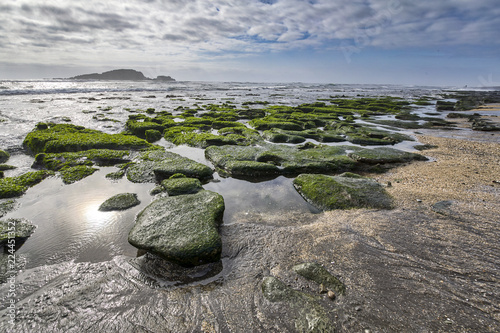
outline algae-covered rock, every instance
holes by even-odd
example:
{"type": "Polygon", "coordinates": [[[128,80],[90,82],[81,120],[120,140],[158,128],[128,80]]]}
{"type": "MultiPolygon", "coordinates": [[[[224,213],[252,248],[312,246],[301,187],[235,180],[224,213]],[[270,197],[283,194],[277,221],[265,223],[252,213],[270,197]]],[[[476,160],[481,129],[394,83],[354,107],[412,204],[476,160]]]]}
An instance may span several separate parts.
{"type": "Polygon", "coordinates": [[[161,184],[168,194],[169,196],[173,196],[185,194],[191,194],[199,192],[203,189],[200,180],[195,178],[179,177],[171,178],[175,176],[175,175],[168,179],[164,180],[161,184]]]}
{"type": "Polygon", "coordinates": [[[294,327],[297,332],[335,332],[335,327],[331,322],[325,309],[318,303],[319,298],[290,288],[281,281],[274,277],[269,276],[264,278],[261,287],[263,295],[267,300],[273,303],[280,303],[280,305],[286,307],[287,318],[294,318],[294,327]]]}
{"type": "Polygon", "coordinates": [[[148,142],[155,142],[161,139],[162,137],[162,133],[159,131],[154,129],[150,129],[145,131],[145,137],[148,142]]]}
{"type": "Polygon", "coordinates": [[[322,265],[315,263],[303,263],[298,265],[297,265],[292,268],[296,273],[325,287],[330,290],[342,295],[345,294],[345,285],[337,278],[328,272],[322,265]]]}
{"type": "Polygon", "coordinates": [[[69,124],[54,124],[41,124],[37,125],[36,129],[29,133],[22,144],[34,153],[38,153],[45,152],[49,153],[72,152],[93,149],[133,150],[150,147],[148,142],[133,135],[115,134],[109,134],[95,130],[87,129],[82,126],[77,126],[69,124]]]}
{"type": "Polygon", "coordinates": [[[62,179],[65,184],[71,184],[83,179],[91,175],[98,170],[98,169],[90,167],[91,166],[81,165],[77,165],[79,166],[65,167],[60,170],[60,174],[62,179]]]}
{"type": "Polygon", "coordinates": [[[20,244],[16,242],[24,241],[33,233],[36,228],[37,227],[27,220],[23,219],[9,219],[5,221],[0,221],[0,246],[4,246],[8,244],[12,244],[16,243],[14,247],[18,248],[20,244]],[[15,242],[13,243],[8,243],[12,238],[15,242]]]}
{"type": "Polygon", "coordinates": [[[349,157],[359,162],[369,164],[401,163],[408,162],[415,160],[428,160],[425,156],[413,153],[401,151],[396,149],[384,147],[369,149],[363,149],[352,152],[348,154],[349,157]]]}
{"type": "MultiPolygon", "coordinates": [[[[356,162],[345,155],[347,147],[341,146],[314,146],[308,149],[304,149],[301,146],[293,147],[281,145],[265,145],[263,146],[256,146],[242,147],[238,146],[208,147],[205,151],[205,156],[209,160],[218,168],[234,177],[243,178],[262,177],[284,175],[294,175],[305,172],[310,173],[337,173],[352,170],[356,167],[356,162]]],[[[359,149],[350,147],[349,149],[359,149]]]]}
{"type": "Polygon", "coordinates": [[[218,227],[222,222],[224,207],[224,201],[222,196],[214,192],[208,191],[201,191],[195,194],[182,195],[157,199],[148,206],[137,216],[135,224],[131,230],[128,237],[129,243],[138,248],[145,250],[182,266],[195,266],[220,260],[222,244],[218,231],[218,227]]]}
{"type": "Polygon", "coordinates": [[[133,164],[128,167],[127,172],[127,178],[131,181],[137,183],[153,182],[157,181],[161,182],[162,180],[167,179],[173,175],[178,173],[183,174],[188,177],[195,178],[202,180],[210,179],[213,173],[212,169],[205,165],[171,152],[160,150],[156,150],[154,151],[149,151],[142,154],[135,160],[133,164]]]}
{"type": "Polygon", "coordinates": [[[122,193],[114,196],[108,199],[100,205],[98,211],[106,211],[125,210],[140,204],[140,202],[137,197],[137,194],[133,193],[122,193]]]}
{"type": "Polygon", "coordinates": [[[4,164],[0,164],[0,171],[12,170],[17,168],[17,167],[9,165],[4,164]]]}
{"type": "Polygon", "coordinates": [[[0,163],[4,163],[10,158],[10,154],[8,152],[1,150],[0,151],[0,163]]]}
{"type": "Polygon", "coordinates": [[[104,149],[92,149],[78,152],[52,153],[41,153],[36,155],[34,164],[33,165],[34,168],[45,168],[50,170],[57,171],[63,168],[82,165],[91,166],[94,164],[101,166],[109,166],[129,162],[125,157],[129,155],[129,151],[104,149]]]}
{"type": "Polygon", "coordinates": [[[41,182],[41,181],[49,176],[54,175],[52,171],[41,170],[34,172],[29,172],[17,177],[8,177],[0,179],[0,198],[11,198],[21,196],[28,188],[33,186],[41,182]]]}
{"type": "Polygon", "coordinates": [[[0,217],[2,217],[8,213],[9,212],[14,210],[18,205],[16,201],[11,199],[7,199],[9,200],[0,200],[0,217]]]}
{"type": "Polygon", "coordinates": [[[392,208],[392,199],[382,186],[372,179],[349,173],[346,173],[339,176],[334,176],[307,174],[301,174],[293,182],[295,188],[301,195],[306,200],[318,208],[324,210],[362,208],[369,208],[388,209],[392,208]]]}

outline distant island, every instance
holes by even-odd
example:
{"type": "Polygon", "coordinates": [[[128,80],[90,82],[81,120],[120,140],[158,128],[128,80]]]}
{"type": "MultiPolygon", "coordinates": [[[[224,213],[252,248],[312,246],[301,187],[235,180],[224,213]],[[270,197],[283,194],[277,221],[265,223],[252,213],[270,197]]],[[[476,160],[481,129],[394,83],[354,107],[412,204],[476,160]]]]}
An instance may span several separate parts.
{"type": "Polygon", "coordinates": [[[167,82],[176,80],[169,76],[157,76],[157,78],[153,79],[146,77],[142,72],[130,69],[119,69],[105,72],[101,74],[96,73],[80,75],[69,78],[75,80],[126,80],[130,81],[147,80],[154,80],[167,82]]]}

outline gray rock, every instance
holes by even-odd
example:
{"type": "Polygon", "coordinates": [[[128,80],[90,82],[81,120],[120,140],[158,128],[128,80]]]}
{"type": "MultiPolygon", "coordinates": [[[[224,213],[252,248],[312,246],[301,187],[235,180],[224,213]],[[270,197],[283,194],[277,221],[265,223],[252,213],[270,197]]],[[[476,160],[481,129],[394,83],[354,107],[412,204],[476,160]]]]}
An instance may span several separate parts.
{"type": "Polygon", "coordinates": [[[106,211],[125,210],[140,204],[140,202],[137,197],[137,194],[133,193],[121,193],[123,194],[118,194],[108,199],[99,206],[99,211],[106,211]]]}
{"type": "Polygon", "coordinates": [[[9,153],[6,152],[2,150],[0,150],[0,163],[5,163],[10,157],[9,153]]]}
{"type": "Polygon", "coordinates": [[[217,228],[222,222],[224,208],[224,201],[222,196],[214,192],[208,191],[201,191],[195,194],[182,195],[157,199],[144,209],[136,218],[136,223],[131,230],[128,237],[129,243],[136,247],[157,255],[167,260],[183,266],[193,266],[219,261],[223,245],[217,228]]]}
{"type": "Polygon", "coordinates": [[[370,178],[366,178],[353,173],[345,173],[339,176],[334,176],[307,174],[300,174],[294,181],[294,187],[301,195],[307,201],[318,208],[324,210],[362,208],[392,209],[392,199],[382,186],[370,178]]]}
{"type": "Polygon", "coordinates": [[[17,242],[26,240],[33,233],[36,228],[30,221],[23,219],[9,219],[5,221],[0,221],[0,246],[6,245],[10,239],[14,239],[16,242],[16,248],[20,245],[17,242]]]}
{"type": "Polygon", "coordinates": [[[178,173],[183,174],[188,177],[196,178],[204,180],[212,178],[213,170],[205,165],[174,153],[160,150],[145,152],[136,159],[134,164],[129,167],[127,171],[127,178],[131,181],[137,183],[153,182],[167,179],[173,175],[178,173]]]}
{"type": "Polygon", "coordinates": [[[296,273],[302,276],[319,284],[325,288],[336,292],[340,294],[345,294],[345,287],[343,283],[337,278],[328,272],[322,265],[315,263],[304,263],[294,266],[293,269],[296,273]]]}
{"type": "Polygon", "coordinates": [[[369,149],[363,149],[353,152],[349,153],[348,156],[357,161],[362,163],[371,164],[400,163],[409,162],[413,160],[428,160],[425,156],[413,153],[401,151],[396,149],[385,147],[369,149]]]}

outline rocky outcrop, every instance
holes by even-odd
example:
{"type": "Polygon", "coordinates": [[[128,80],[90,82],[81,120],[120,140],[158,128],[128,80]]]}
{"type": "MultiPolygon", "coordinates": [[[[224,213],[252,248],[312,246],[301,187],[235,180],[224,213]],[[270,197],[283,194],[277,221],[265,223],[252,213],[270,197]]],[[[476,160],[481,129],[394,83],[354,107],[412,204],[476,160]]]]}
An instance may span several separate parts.
{"type": "Polygon", "coordinates": [[[13,239],[16,247],[17,248],[33,233],[36,228],[30,221],[23,219],[9,219],[5,221],[0,221],[0,246],[4,246],[12,243],[9,243],[9,240],[13,239]]]}
{"type": "Polygon", "coordinates": [[[365,177],[350,173],[345,173],[338,176],[332,176],[308,174],[300,174],[294,181],[294,186],[304,199],[316,207],[323,210],[345,209],[358,208],[371,208],[388,209],[392,208],[392,199],[382,186],[373,180],[365,177]]]}
{"type": "MultiPolygon", "coordinates": [[[[72,77],[69,79],[80,80],[126,80],[130,81],[147,80],[152,80],[146,77],[142,72],[130,69],[119,69],[105,72],[101,74],[96,73],[80,75],[72,77]]],[[[176,81],[169,76],[159,76],[154,80],[163,81],[176,81]]]]}
{"type": "Polygon", "coordinates": [[[182,195],[157,199],[148,206],[137,216],[136,221],[128,236],[129,243],[138,248],[147,251],[176,264],[188,267],[219,261],[222,249],[222,242],[217,228],[222,222],[224,207],[224,201],[222,196],[214,192],[208,191],[201,191],[195,194],[182,195]]]}
{"type": "Polygon", "coordinates": [[[114,196],[108,199],[100,205],[98,211],[106,211],[125,210],[140,204],[140,202],[137,197],[137,194],[133,193],[122,193],[114,196]]]}

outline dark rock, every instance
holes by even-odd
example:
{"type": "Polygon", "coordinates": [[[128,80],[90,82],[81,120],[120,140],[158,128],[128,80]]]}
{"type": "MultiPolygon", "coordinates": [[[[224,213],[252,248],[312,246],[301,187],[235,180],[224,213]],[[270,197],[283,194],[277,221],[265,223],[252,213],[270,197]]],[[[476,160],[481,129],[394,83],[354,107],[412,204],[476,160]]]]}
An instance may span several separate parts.
{"type": "Polygon", "coordinates": [[[392,199],[382,186],[372,179],[349,173],[346,173],[339,176],[333,176],[306,174],[299,175],[294,181],[294,186],[304,199],[318,208],[324,210],[362,208],[392,209],[392,199]]]}
{"type": "Polygon", "coordinates": [[[400,163],[409,162],[413,160],[427,160],[427,158],[421,155],[413,153],[406,152],[391,148],[381,147],[380,148],[368,149],[363,149],[353,152],[349,153],[348,156],[357,161],[368,164],[400,163]]]}
{"type": "Polygon", "coordinates": [[[133,80],[131,81],[140,80],[148,80],[148,78],[144,76],[141,72],[135,70],[129,69],[120,69],[104,72],[101,74],[96,73],[80,75],[71,78],[69,79],[82,80],[133,80]]]}
{"type": "Polygon", "coordinates": [[[188,177],[195,178],[202,180],[206,180],[211,178],[213,173],[212,169],[205,165],[186,158],[174,153],[161,150],[156,150],[141,154],[127,170],[127,177],[131,182],[139,183],[161,181],[169,178],[173,175],[178,173],[183,174],[188,177]]]}
{"type": "Polygon", "coordinates": [[[219,261],[222,249],[222,242],[217,228],[222,222],[224,207],[224,200],[219,194],[209,191],[201,191],[195,194],[182,195],[157,199],[148,206],[137,216],[135,224],[131,230],[128,239],[131,245],[157,255],[168,261],[184,266],[194,266],[219,261]]]}
{"type": "Polygon", "coordinates": [[[198,179],[194,178],[181,177],[179,178],[172,178],[173,176],[170,178],[161,182],[161,184],[168,194],[169,196],[173,196],[185,194],[193,194],[198,192],[202,190],[202,184],[198,179]]]}
{"type": "Polygon", "coordinates": [[[33,233],[36,228],[37,227],[27,220],[23,219],[9,219],[5,221],[0,221],[0,246],[4,246],[8,244],[9,239],[14,239],[16,242],[15,246],[18,248],[21,242],[27,239],[33,233]]]}
{"type": "Polygon", "coordinates": [[[100,205],[98,211],[106,211],[125,210],[140,204],[140,202],[137,197],[137,194],[133,193],[121,193],[123,194],[118,194],[108,199],[100,205]]]}
{"type": "Polygon", "coordinates": [[[0,150],[0,163],[5,163],[10,157],[9,153],[5,152],[7,151],[0,150]]]}
{"type": "Polygon", "coordinates": [[[330,321],[327,313],[323,307],[318,303],[319,298],[290,288],[281,281],[274,277],[269,276],[263,279],[261,288],[264,296],[269,302],[283,304],[286,308],[287,313],[291,314],[290,318],[295,318],[294,323],[296,331],[301,332],[335,332],[334,327],[330,321]]]}
{"type": "Polygon", "coordinates": [[[345,293],[345,287],[343,283],[334,276],[327,271],[322,265],[315,263],[303,263],[293,267],[293,270],[298,274],[323,286],[327,289],[334,291],[342,295],[345,293]]]}

